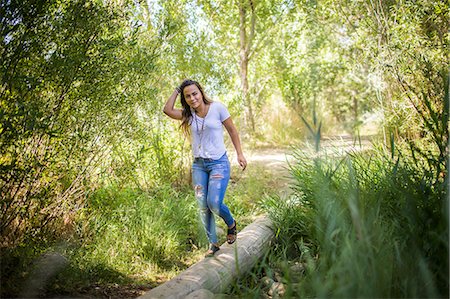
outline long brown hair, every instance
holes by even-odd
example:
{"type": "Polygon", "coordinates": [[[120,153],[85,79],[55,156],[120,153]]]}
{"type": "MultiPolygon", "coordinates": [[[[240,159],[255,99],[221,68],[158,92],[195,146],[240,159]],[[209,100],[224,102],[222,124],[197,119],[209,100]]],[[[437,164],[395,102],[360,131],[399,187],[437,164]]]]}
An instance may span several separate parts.
{"type": "Polygon", "coordinates": [[[182,122],[180,126],[183,130],[186,135],[190,135],[190,132],[189,127],[192,121],[192,117],[193,117],[190,106],[187,104],[183,91],[186,86],[194,85],[198,86],[197,87],[200,91],[202,95],[203,101],[206,104],[213,102],[206,95],[202,87],[198,82],[193,80],[187,79],[188,80],[184,80],[180,86],[181,91],[180,93],[181,99],[181,103],[183,108],[182,115],[182,122]]]}

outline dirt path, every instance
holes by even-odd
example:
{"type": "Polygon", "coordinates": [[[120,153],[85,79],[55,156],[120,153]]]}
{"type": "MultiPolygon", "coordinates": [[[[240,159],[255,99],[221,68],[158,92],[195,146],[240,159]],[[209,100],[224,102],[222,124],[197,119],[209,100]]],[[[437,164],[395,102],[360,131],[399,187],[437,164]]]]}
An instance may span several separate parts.
{"type": "MultiPolygon", "coordinates": [[[[295,163],[294,152],[310,155],[312,159],[316,155],[315,146],[311,142],[305,141],[306,142],[296,147],[284,148],[270,148],[254,149],[247,152],[246,155],[249,165],[248,167],[261,167],[276,177],[278,187],[280,191],[280,195],[284,193],[288,195],[290,191],[289,185],[293,183],[293,179],[290,174],[289,169],[289,163],[295,163]]],[[[329,157],[343,157],[346,153],[366,150],[372,147],[371,140],[369,137],[363,137],[359,140],[355,140],[349,136],[334,136],[330,137],[323,137],[320,146],[320,154],[329,157]]]]}
{"type": "Polygon", "coordinates": [[[281,175],[288,173],[288,161],[292,160],[292,155],[288,149],[273,148],[271,149],[258,149],[250,151],[247,159],[250,164],[254,164],[262,166],[268,170],[272,171],[281,175]]]}
{"type": "Polygon", "coordinates": [[[289,195],[291,191],[290,187],[292,180],[289,169],[289,162],[294,160],[290,149],[276,148],[266,148],[264,149],[258,149],[250,151],[247,155],[247,157],[249,168],[262,168],[273,176],[276,184],[275,186],[277,189],[279,195],[289,195]]]}

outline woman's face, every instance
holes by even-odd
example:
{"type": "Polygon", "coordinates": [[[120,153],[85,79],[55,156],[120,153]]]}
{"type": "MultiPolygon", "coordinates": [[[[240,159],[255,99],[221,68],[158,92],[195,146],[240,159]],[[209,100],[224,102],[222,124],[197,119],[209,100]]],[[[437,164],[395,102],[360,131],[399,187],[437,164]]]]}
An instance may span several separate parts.
{"type": "Polygon", "coordinates": [[[183,92],[186,102],[191,108],[196,109],[202,105],[204,104],[202,94],[198,88],[195,84],[194,84],[186,86],[183,90],[183,92]]]}

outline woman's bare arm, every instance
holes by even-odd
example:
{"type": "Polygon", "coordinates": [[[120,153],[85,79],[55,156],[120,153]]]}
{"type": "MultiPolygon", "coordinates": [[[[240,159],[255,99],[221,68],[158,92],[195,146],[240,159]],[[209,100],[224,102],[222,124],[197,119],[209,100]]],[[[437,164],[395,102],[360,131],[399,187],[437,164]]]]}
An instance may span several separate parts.
{"type": "Polygon", "coordinates": [[[241,146],[239,134],[231,118],[231,116],[224,121],[223,120],[223,124],[227,130],[231,138],[233,144],[235,148],[237,155],[237,159],[240,166],[245,170],[246,166],[247,166],[247,162],[243,154],[241,146]]]}
{"type": "Polygon", "coordinates": [[[174,119],[181,120],[182,118],[182,109],[178,109],[174,108],[175,102],[179,92],[175,89],[171,96],[170,96],[165,104],[163,111],[165,114],[174,119]]]}

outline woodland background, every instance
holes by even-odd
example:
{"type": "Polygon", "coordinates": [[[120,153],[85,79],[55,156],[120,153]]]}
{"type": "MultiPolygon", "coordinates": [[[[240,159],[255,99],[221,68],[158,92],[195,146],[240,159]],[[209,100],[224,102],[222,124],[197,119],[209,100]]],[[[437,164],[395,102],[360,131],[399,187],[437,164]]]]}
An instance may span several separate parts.
{"type": "MultiPolygon", "coordinates": [[[[70,265],[84,273],[68,282],[75,288],[91,283],[129,282],[138,279],[157,281],[153,273],[171,276],[162,270],[178,271],[184,267],[175,261],[185,259],[184,242],[199,247],[205,242],[196,231],[196,208],[193,204],[175,205],[174,200],[189,201],[190,144],[179,129],[179,124],[163,115],[162,108],[166,99],[184,78],[200,81],[210,97],[227,105],[241,134],[245,148],[300,146],[306,140],[313,140],[319,152],[321,135],[349,135],[356,139],[369,135],[388,159],[379,165],[392,165],[396,175],[404,160],[412,179],[406,186],[425,196],[415,205],[416,222],[408,222],[418,235],[422,234],[420,245],[431,283],[428,293],[401,291],[390,293],[398,296],[417,295],[443,295],[448,289],[448,208],[447,187],[449,94],[449,2],[441,0],[356,0],[309,0],[157,1],[61,1],[28,1],[2,0],[0,6],[1,58],[0,113],[0,242],[2,258],[2,295],[20,294],[20,282],[30,274],[27,270],[37,256],[56,248],[70,258],[70,265]]],[[[236,207],[243,217],[258,210],[256,205],[242,204],[242,196],[258,197],[238,190],[236,207]]],[[[256,179],[248,178],[248,185],[260,186],[256,179]]],[[[61,291],[70,287],[53,285],[53,289],[61,291]]]]}

